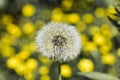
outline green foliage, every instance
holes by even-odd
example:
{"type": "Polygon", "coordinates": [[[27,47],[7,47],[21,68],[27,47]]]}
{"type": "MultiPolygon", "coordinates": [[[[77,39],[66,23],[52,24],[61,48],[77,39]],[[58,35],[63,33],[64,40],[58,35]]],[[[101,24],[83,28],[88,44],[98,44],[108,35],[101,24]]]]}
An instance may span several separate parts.
{"type": "Polygon", "coordinates": [[[78,75],[81,75],[92,79],[99,80],[120,80],[118,78],[104,73],[98,72],[94,72],[84,73],[80,73],[79,71],[78,75]]]}

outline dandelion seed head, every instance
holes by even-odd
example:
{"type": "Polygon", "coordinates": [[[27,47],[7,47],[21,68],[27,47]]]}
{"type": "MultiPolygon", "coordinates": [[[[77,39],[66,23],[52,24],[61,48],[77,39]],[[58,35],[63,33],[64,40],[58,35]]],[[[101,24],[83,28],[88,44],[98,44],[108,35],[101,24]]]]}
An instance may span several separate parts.
{"type": "Polygon", "coordinates": [[[71,60],[75,58],[79,55],[81,48],[81,39],[78,32],[77,31],[74,26],[68,24],[62,23],[56,23],[52,22],[50,23],[49,23],[43,26],[44,27],[40,30],[38,32],[35,39],[38,49],[41,53],[43,57],[44,56],[50,58],[56,61],[66,61],[71,60]]]}

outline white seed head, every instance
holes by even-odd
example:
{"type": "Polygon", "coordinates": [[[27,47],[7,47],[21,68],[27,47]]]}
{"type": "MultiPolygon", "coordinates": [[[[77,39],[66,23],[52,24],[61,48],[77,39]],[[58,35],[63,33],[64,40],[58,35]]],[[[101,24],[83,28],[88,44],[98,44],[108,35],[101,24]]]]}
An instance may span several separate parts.
{"type": "Polygon", "coordinates": [[[74,26],[68,24],[62,23],[56,23],[53,22],[49,23],[43,26],[43,28],[39,30],[36,36],[36,40],[35,38],[36,44],[37,46],[39,51],[43,54],[40,54],[45,57],[47,57],[56,61],[66,61],[71,60],[77,57],[80,52],[81,48],[81,39],[78,32],[77,31],[74,26]]]}

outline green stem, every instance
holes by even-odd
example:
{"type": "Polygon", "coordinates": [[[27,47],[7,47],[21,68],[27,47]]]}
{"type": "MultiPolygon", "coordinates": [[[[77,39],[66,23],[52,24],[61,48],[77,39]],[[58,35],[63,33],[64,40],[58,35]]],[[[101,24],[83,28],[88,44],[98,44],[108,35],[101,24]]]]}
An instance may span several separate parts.
{"type": "Polygon", "coordinates": [[[61,63],[59,63],[59,69],[58,67],[59,71],[59,80],[62,80],[61,73],[61,63]]]}
{"type": "Polygon", "coordinates": [[[61,75],[61,63],[57,61],[58,62],[53,62],[53,63],[50,70],[51,70],[50,73],[51,79],[54,80],[62,80],[61,75]]]}
{"type": "Polygon", "coordinates": [[[59,78],[59,80],[62,80],[61,75],[60,73],[59,78]]]}

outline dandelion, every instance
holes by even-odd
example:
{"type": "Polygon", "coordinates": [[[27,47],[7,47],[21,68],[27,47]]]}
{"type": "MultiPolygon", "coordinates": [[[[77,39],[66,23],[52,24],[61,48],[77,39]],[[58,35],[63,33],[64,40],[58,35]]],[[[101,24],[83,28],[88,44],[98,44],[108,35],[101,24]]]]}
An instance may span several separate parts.
{"type": "Polygon", "coordinates": [[[81,48],[81,39],[78,32],[77,31],[74,26],[68,24],[62,23],[56,23],[52,22],[50,23],[49,23],[43,26],[44,27],[40,30],[38,32],[36,36],[36,39],[35,39],[38,49],[38,50],[43,54],[41,55],[47,57],[56,61],[66,61],[71,60],[75,58],[79,55],[81,48]]]}

